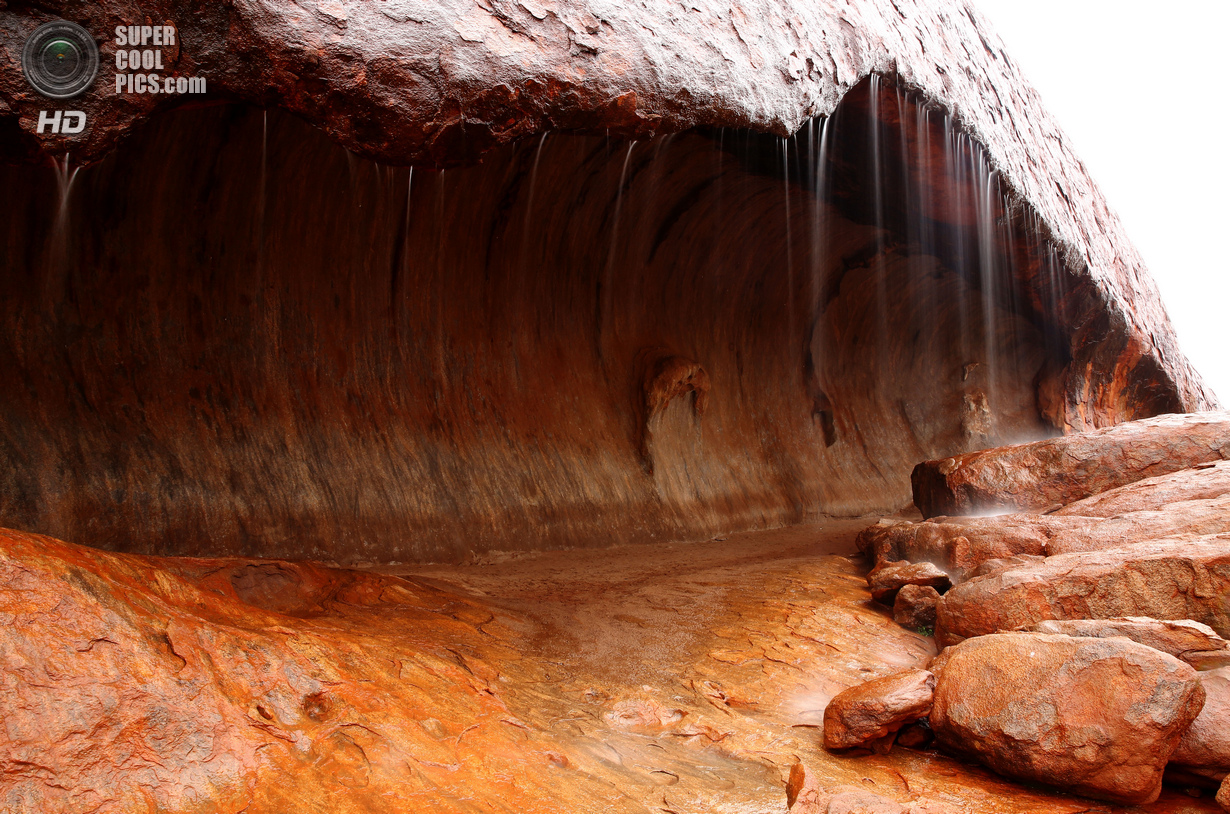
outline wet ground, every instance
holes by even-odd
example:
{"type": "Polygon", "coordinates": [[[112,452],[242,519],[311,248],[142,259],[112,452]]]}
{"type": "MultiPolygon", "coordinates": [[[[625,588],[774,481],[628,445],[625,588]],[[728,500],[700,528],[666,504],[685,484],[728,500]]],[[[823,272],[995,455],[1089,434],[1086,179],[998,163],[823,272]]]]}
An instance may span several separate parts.
{"type": "Polygon", "coordinates": [[[491,609],[492,620],[478,626],[500,648],[484,654],[498,672],[499,696],[529,734],[546,736],[559,750],[549,758],[563,788],[577,774],[611,787],[613,810],[645,810],[680,814],[785,812],[784,784],[791,766],[801,759],[828,785],[858,785],[902,802],[939,803],[969,814],[1112,812],[1216,812],[1210,795],[1198,800],[1171,788],[1153,806],[1126,808],[1020,786],[933,751],[895,747],[890,754],[829,754],[819,744],[823,710],[831,697],[848,686],[907,667],[924,667],[935,652],[932,639],[893,624],[887,609],[871,602],[852,540],[874,518],[830,519],[816,525],[735,535],[709,542],[491,557],[473,565],[378,569],[463,594],[477,606],[491,609]]]}

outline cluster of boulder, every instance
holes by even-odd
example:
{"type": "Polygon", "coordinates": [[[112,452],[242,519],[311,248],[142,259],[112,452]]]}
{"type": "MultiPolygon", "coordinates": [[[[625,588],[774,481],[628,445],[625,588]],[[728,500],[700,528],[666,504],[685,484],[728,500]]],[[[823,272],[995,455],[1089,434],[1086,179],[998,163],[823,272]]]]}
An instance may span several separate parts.
{"type": "Polygon", "coordinates": [[[919,464],[913,476],[915,500],[924,521],[886,519],[859,535],[858,547],[874,564],[867,578],[874,599],[892,607],[896,622],[934,636],[941,651],[926,670],[910,670],[853,687],[834,697],[825,712],[824,740],[826,748],[888,750],[894,742],[916,747],[933,739],[948,751],[977,761],[1003,775],[1125,805],[1156,801],[1164,779],[1190,789],[1218,789],[1217,802],[1230,813],[1230,643],[1230,546],[1230,413],[1218,412],[1160,418],[919,464]]]}

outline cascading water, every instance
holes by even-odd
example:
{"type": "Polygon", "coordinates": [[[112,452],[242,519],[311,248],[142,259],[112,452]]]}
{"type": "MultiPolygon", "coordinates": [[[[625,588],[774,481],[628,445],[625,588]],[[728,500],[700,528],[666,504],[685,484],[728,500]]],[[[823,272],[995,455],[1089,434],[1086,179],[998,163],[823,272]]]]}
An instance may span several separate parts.
{"type": "MultiPolygon", "coordinates": [[[[57,252],[48,206],[72,219],[79,236],[65,247],[66,308],[30,299],[22,273],[4,274],[2,361],[24,384],[2,400],[0,522],[106,547],[143,551],[371,560],[460,559],[481,551],[705,538],[733,530],[795,524],[820,515],[894,509],[909,502],[908,471],[918,460],[1056,431],[1046,389],[1066,363],[1065,272],[1030,211],[1005,204],[999,177],[953,119],[890,81],[873,78],[851,93],[834,114],[785,139],[738,130],[695,130],[639,142],[545,132],[486,155],[481,165],[445,170],[378,168],[282,114],[226,106],[171,114],[109,158],[80,172],[72,198],[7,200],[6,259],[12,269],[39,269],[57,252]],[[161,156],[156,175],[138,157],[161,156]]],[[[9,168],[10,189],[38,190],[36,169],[9,168]]]]}

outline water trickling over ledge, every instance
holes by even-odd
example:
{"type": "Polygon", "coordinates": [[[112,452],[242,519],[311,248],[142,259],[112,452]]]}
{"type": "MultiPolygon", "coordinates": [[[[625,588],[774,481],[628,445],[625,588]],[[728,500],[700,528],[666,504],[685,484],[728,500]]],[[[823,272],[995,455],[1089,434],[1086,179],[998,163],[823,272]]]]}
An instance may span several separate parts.
{"type": "Polygon", "coordinates": [[[786,139],[745,130],[700,129],[638,141],[548,132],[488,153],[480,165],[444,170],[393,168],[362,160],[286,114],[233,105],[169,113],[98,164],[80,170],[5,167],[4,260],[0,357],[13,378],[0,403],[0,524],[129,551],[367,561],[458,559],[483,551],[687,539],[802,522],[817,515],[891,510],[909,502],[909,470],[918,460],[1061,431],[1074,415],[1106,409],[1104,394],[1081,390],[1080,360],[1100,352],[1123,372],[1115,419],[1180,409],[1175,393],[1118,359],[1122,346],[1088,333],[1107,313],[1097,291],[1070,273],[1030,207],[1007,196],[981,147],[943,110],[892,82],[872,77],[853,90],[835,111],[786,139]]]}

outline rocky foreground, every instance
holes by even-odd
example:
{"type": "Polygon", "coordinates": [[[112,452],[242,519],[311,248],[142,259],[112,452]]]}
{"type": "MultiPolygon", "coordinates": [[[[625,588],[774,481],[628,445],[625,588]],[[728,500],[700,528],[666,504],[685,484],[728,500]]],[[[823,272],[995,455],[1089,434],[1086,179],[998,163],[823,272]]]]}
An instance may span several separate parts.
{"type": "Polygon", "coordinates": [[[825,715],[825,746],[887,752],[896,736],[914,742],[923,726],[941,747],[1017,780],[1060,787],[1081,795],[1123,804],[1152,804],[1168,779],[1198,797],[1203,788],[1230,812],[1230,624],[1230,428],[1230,414],[1173,415],[1035,443],[994,449],[919,465],[914,474],[916,503],[928,521],[885,520],[859,534],[859,547],[875,564],[867,579],[874,599],[891,607],[898,623],[933,635],[942,652],[927,666],[851,688],[833,699],[825,715]],[[996,510],[1027,513],[969,516],[996,510]]]}
{"type": "MultiPolygon", "coordinates": [[[[1069,814],[1124,811],[1157,796],[1149,812],[1208,814],[1217,810],[1214,793],[1227,771],[1230,656],[1222,625],[1226,595],[1217,533],[1182,543],[1215,553],[1169,569],[1174,618],[1145,618],[1120,604],[1089,620],[1036,612],[1012,632],[968,633],[937,656],[934,638],[894,622],[889,606],[945,616],[960,592],[1004,575],[1094,553],[1014,555],[958,573],[930,561],[881,563],[868,586],[864,566],[845,556],[867,521],[827,519],[825,523],[701,543],[508,557],[474,565],[360,571],[267,560],[160,558],[110,553],[19,532],[0,531],[0,810],[23,814],[197,812],[650,812],[877,812],[889,814],[1069,814]]],[[[1219,466],[1174,474],[1175,481],[1216,476],[1219,466]]],[[[862,533],[868,551],[883,534],[899,522],[862,533]]],[[[1141,480],[1141,494],[1178,494],[1141,480]]],[[[1149,587],[1148,577],[1119,584],[1149,587]]]]}

